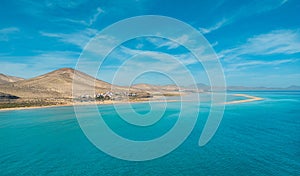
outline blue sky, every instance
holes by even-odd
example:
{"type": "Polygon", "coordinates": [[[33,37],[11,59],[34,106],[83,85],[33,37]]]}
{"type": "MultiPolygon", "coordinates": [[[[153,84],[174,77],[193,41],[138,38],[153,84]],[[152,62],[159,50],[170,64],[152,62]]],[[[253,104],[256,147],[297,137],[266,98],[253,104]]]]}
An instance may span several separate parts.
{"type": "MultiPolygon", "coordinates": [[[[57,0],[2,0],[0,8],[0,72],[6,74],[27,78],[37,76],[62,67],[74,67],[81,52],[90,39],[105,27],[125,18],[142,15],[161,15],[175,18],[187,23],[202,33],[210,43],[216,52],[222,64],[228,85],[283,87],[294,85],[300,85],[300,3],[296,0],[255,0],[251,1],[225,0],[190,1],[158,0],[96,1],[80,0],[67,0],[63,1],[57,0]]],[[[111,82],[114,69],[123,62],[119,58],[125,57],[129,53],[143,51],[154,51],[146,57],[139,59],[141,63],[146,63],[157,57],[163,68],[171,67],[169,62],[164,63],[160,58],[166,53],[177,56],[185,62],[187,66],[198,79],[196,81],[207,83],[207,79],[200,65],[190,61],[189,55],[184,55],[184,48],[175,45],[166,40],[154,38],[140,38],[130,41],[119,47],[119,51],[114,51],[104,64],[99,74],[100,79],[111,82]]],[[[168,79],[162,75],[158,76],[153,73],[139,77],[141,81],[136,81],[136,83],[152,79],[153,83],[168,84],[168,79]]]]}

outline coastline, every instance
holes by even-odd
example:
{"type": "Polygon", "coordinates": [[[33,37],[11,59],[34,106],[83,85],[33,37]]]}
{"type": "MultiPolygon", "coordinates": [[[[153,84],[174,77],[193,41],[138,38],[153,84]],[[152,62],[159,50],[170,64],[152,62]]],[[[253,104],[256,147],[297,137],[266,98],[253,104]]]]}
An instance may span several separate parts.
{"type": "MultiPolygon", "coordinates": [[[[150,101],[155,102],[170,102],[181,101],[179,100],[164,100],[157,98],[154,98],[150,99],[143,99],[127,101],[115,101],[111,100],[107,101],[85,102],[68,102],[64,104],[53,105],[41,106],[36,106],[22,107],[6,108],[0,109],[0,112],[9,111],[21,110],[34,109],[50,108],[55,107],[61,107],[78,106],[95,104],[98,105],[105,105],[118,104],[137,103],[145,103],[150,101]]],[[[236,100],[223,103],[226,105],[233,104],[249,103],[248,102],[260,101],[264,99],[263,98],[249,95],[247,94],[232,94],[232,96],[240,97],[244,97],[248,99],[240,100],[236,100]]]]}

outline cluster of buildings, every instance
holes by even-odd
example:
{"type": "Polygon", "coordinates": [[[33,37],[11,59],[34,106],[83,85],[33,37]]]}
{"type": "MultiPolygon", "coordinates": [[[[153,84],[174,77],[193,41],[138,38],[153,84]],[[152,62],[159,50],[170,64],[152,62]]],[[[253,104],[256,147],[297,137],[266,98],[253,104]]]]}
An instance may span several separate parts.
{"type": "Polygon", "coordinates": [[[137,95],[136,93],[122,92],[115,92],[107,91],[103,93],[98,93],[93,96],[89,95],[81,95],[79,99],[81,101],[91,101],[96,100],[100,101],[109,100],[124,100],[125,98],[136,97],[137,95]]]}
{"type": "Polygon", "coordinates": [[[113,96],[114,94],[112,92],[108,91],[104,93],[99,93],[95,95],[95,99],[98,100],[102,100],[100,101],[107,100],[113,100],[113,96]]]}

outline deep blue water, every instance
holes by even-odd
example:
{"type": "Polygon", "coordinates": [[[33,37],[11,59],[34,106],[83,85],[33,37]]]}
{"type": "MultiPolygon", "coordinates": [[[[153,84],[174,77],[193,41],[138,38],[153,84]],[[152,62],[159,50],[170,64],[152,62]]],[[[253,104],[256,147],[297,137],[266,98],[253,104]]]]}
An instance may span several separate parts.
{"type": "MultiPolygon", "coordinates": [[[[198,141],[209,111],[209,106],[204,103],[201,107],[201,111],[196,126],[186,141],[175,150],[164,157],[148,161],[138,162],[126,161],[114,158],[102,152],[90,143],[81,130],[75,116],[73,107],[62,107],[12,111],[0,112],[0,175],[300,175],[300,92],[245,92],[248,94],[265,98],[265,100],[242,104],[227,105],[223,119],[216,134],[208,144],[203,147],[198,147],[198,141]]],[[[155,138],[167,132],[176,122],[178,113],[179,103],[174,101],[169,106],[162,119],[152,126],[143,128],[128,125],[118,117],[112,105],[103,105],[99,107],[100,111],[108,125],[118,134],[129,139],[140,140],[147,140],[155,138]]],[[[149,106],[145,104],[134,104],[133,106],[137,112],[143,114],[149,112],[149,106]]],[[[159,108],[159,104],[152,109],[159,108]]],[[[126,108],[121,111],[127,112],[126,108]]]]}

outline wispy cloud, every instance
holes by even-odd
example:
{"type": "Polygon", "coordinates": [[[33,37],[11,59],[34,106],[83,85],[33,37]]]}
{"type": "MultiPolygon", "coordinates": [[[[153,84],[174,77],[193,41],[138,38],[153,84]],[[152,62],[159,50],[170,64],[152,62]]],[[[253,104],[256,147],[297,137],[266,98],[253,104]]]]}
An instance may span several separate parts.
{"type": "MultiPolygon", "coordinates": [[[[269,1],[254,0],[243,4],[246,4],[242,6],[241,6],[237,9],[235,9],[228,14],[216,23],[209,27],[203,28],[205,27],[200,27],[199,29],[203,34],[207,34],[211,32],[215,31],[223,27],[241,19],[251,16],[267,12],[279,8],[288,2],[288,0],[277,0],[269,1]]],[[[226,2],[220,5],[219,8],[223,8],[221,6],[226,4],[226,2]]]]}
{"type": "Polygon", "coordinates": [[[216,30],[220,28],[224,25],[230,21],[227,19],[222,19],[222,20],[218,22],[212,26],[207,28],[199,28],[200,31],[204,34],[206,34],[216,30]]]}
{"type": "Polygon", "coordinates": [[[270,61],[254,60],[248,61],[244,61],[242,60],[229,63],[226,68],[225,67],[226,72],[234,72],[248,69],[252,69],[255,67],[261,67],[272,66],[270,67],[278,66],[282,64],[295,63],[299,61],[299,59],[291,58],[293,59],[283,59],[270,61]]]}
{"type": "MultiPolygon", "coordinates": [[[[189,78],[191,75],[190,71],[187,66],[195,62],[187,55],[172,55],[161,52],[156,51],[152,51],[138,50],[128,48],[124,46],[120,48],[122,52],[132,56],[123,61],[121,65],[111,68],[111,64],[103,67],[106,73],[110,71],[110,75],[114,75],[119,72],[115,78],[113,77],[109,79],[114,79],[116,84],[127,85],[133,79],[137,76],[149,72],[153,71],[155,72],[162,73],[167,76],[178,81],[179,84],[184,84],[188,85],[188,83],[192,84],[189,78]]],[[[151,81],[157,81],[158,77],[157,79],[151,81]]]]}
{"type": "Polygon", "coordinates": [[[9,40],[9,36],[19,32],[20,31],[19,28],[13,27],[10,27],[6,28],[0,29],[0,41],[7,41],[9,40]]]}
{"type": "MultiPolygon", "coordinates": [[[[164,58],[168,55],[176,60],[182,64],[186,65],[186,66],[194,64],[199,62],[191,53],[187,52],[188,53],[175,54],[165,53],[157,51],[151,51],[145,50],[133,49],[122,46],[121,45],[119,52],[120,53],[126,54],[128,59],[128,56],[143,55],[151,56],[154,59],[161,63],[163,63],[167,60],[164,58]]],[[[176,67],[174,67],[174,70],[176,70],[176,67]]],[[[167,64],[169,64],[168,62],[167,64]]],[[[173,64],[172,66],[174,66],[173,64]]]]}
{"type": "MultiPolygon", "coordinates": [[[[250,7],[249,11],[253,13],[254,14],[261,13],[273,10],[279,8],[288,2],[288,0],[281,0],[265,1],[258,0],[254,1],[251,1],[250,6],[250,7]]],[[[247,8],[247,6],[243,6],[245,7],[240,10],[246,10],[247,8]]],[[[243,13],[248,13],[246,12],[245,12],[243,13]]]]}
{"type": "Polygon", "coordinates": [[[219,53],[218,54],[225,66],[225,72],[229,75],[235,74],[237,75],[244,71],[252,71],[261,68],[274,70],[276,68],[291,66],[291,64],[299,64],[299,59],[298,59],[300,51],[300,34],[299,30],[276,30],[268,33],[256,35],[247,39],[246,42],[233,48],[224,50],[219,53]]]}
{"type": "Polygon", "coordinates": [[[55,24],[58,24],[64,22],[69,22],[83,25],[88,27],[93,25],[98,19],[99,16],[105,12],[102,8],[97,5],[93,6],[90,10],[86,11],[84,11],[80,10],[82,4],[83,5],[92,4],[95,2],[89,2],[86,0],[63,0],[65,1],[57,0],[46,0],[42,1],[26,0],[21,0],[17,2],[18,4],[19,5],[23,7],[22,9],[28,16],[28,14],[35,18],[40,19],[47,18],[47,22],[49,20],[55,24]],[[79,15],[81,19],[76,18],[77,15],[71,14],[74,13],[82,14],[84,15],[79,15]],[[52,15],[55,10],[55,14],[63,14],[61,15],[52,15]],[[91,9],[94,8],[96,9],[91,9]]]}
{"type": "Polygon", "coordinates": [[[99,7],[98,6],[97,11],[89,21],[89,26],[93,24],[95,22],[96,22],[100,14],[104,13],[104,10],[99,7]]]}
{"type": "Polygon", "coordinates": [[[19,29],[15,27],[8,27],[10,28],[6,28],[0,29],[0,34],[8,34],[12,33],[19,32],[19,29]]]}
{"type": "Polygon", "coordinates": [[[86,20],[80,20],[68,18],[62,18],[54,20],[56,21],[66,21],[68,22],[80,24],[88,27],[92,26],[98,19],[98,17],[102,14],[106,12],[100,7],[97,7],[96,12],[86,20]]]}
{"type": "Polygon", "coordinates": [[[227,60],[238,58],[243,56],[244,55],[261,55],[284,54],[292,54],[299,53],[300,51],[300,34],[298,30],[276,30],[274,31],[269,32],[271,33],[257,35],[247,39],[247,42],[241,45],[231,49],[225,50],[219,53],[219,57],[220,57],[227,60]]]}
{"type": "MultiPolygon", "coordinates": [[[[32,17],[41,18],[49,17],[51,13],[51,11],[55,11],[57,13],[63,12],[64,13],[68,10],[73,10],[81,7],[79,6],[87,2],[87,0],[63,0],[65,1],[57,0],[44,0],[40,1],[32,0],[20,0],[15,2],[17,5],[22,7],[22,11],[26,13],[27,15],[31,15],[32,17]]],[[[58,17],[54,15],[50,17],[53,18],[58,18],[58,17]]],[[[49,20],[48,18],[47,21],[49,20]]]]}
{"type": "Polygon", "coordinates": [[[44,2],[47,7],[55,8],[57,7],[69,9],[77,8],[80,5],[86,2],[86,0],[63,0],[65,1],[57,0],[47,0],[44,2]]]}
{"type": "Polygon", "coordinates": [[[73,33],[51,33],[42,31],[39,33],[43,36],[56,38],[63,42],[75,45],[82,49],[87,43],[90,39],[96,35],[98,31],[94,29],[88,28],[84,30],[83,30],[73,33]]]}
{"type": "Polygon", "coordinates": [[[185,34],[182,35],[175,39],[177,42],[172,41],[165,39],[154,37],[147,37],[146,39],[153,44],[159,48],[163,47],[167,47],[167,49],[175,49],[179,47],[181,42],[181,44],[183,44],[187,42],[188,42],[189,38],[189,36],[185,34]]]}
{"type": "Polygon", "coordinates": [[[176,51],[172,49],[178,49],[180,46],[185,47],[190,51],[184,50],[186,51],[180,51],[181,54],[185,56],[189,56],[189,58],[194,58],[193,53],[194,54],[196,54],[200,57],[201,61],[212,61],[216,59],[216,55],[212,52],[211,52],[210,48],[218,44],[217,42],[213,43],[213,45],[207,46],[209,44],[205,41],[198,37],[198,33],[191,33],[190,35],[186,34],[178,35],[171,40],[155,37],[149,37],[145,39],[157,47],[157,49],[161,49],[161,48],[169,50],[171,50],[167,52],[170,53],[176,51]]]}

